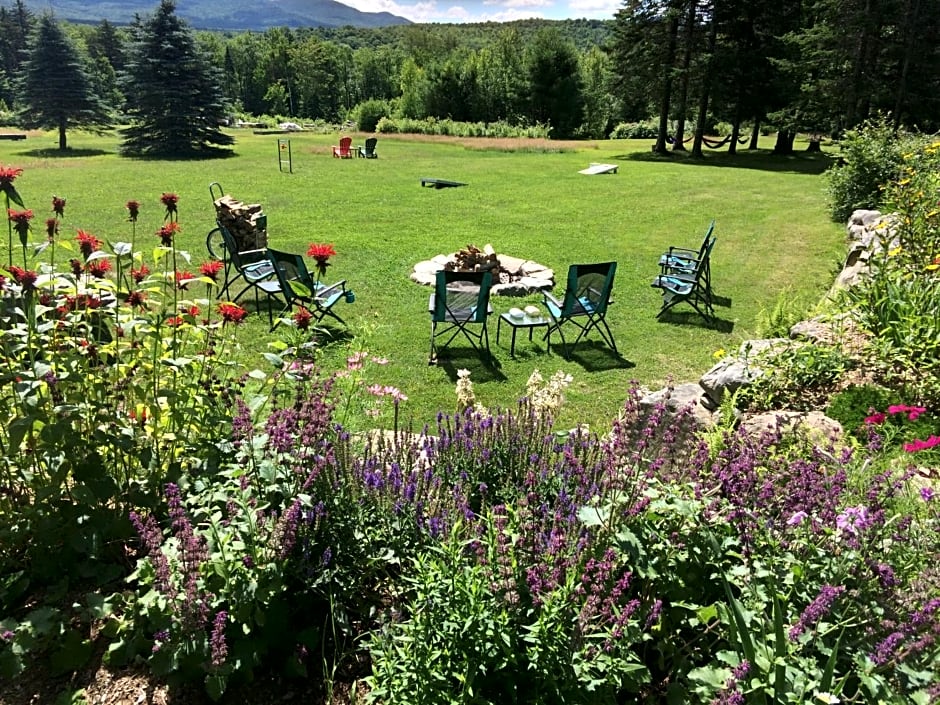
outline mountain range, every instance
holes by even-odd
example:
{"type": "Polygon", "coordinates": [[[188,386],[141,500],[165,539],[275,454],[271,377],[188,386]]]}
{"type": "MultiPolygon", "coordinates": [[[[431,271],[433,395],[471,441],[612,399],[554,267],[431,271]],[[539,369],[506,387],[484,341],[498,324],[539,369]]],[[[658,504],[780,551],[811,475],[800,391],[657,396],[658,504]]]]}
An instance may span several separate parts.
{"type": "MultiPolygon", "coordinates": [[[[302,27],[338,27],[349,25],[356,27],[371,28],[411,23],[406,19],[386,12],[366,13],[333,0],[176,0],[176,14],[197,29],[228,30],[238,31],[251,30],[261,31],[275,26],[302,27]]],[[[159,0],[26,0],[25,7],[36,13],[51,11],[58,19],[87,23],[97,23],[104,19],[116,25],[131,23],[135,15],[148,16],[158,8],[159,0]]]]}

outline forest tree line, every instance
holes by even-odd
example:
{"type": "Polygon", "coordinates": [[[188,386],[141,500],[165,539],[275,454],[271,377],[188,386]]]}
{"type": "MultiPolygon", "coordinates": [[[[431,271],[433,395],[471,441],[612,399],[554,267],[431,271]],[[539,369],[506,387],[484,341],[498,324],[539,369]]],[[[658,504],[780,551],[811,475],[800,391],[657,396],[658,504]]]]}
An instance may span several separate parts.
{"type": "MultiPolygon", "coordinates": [[[[888,113],[896,123],[931,131],[940,128],[940,3],[907,0],[626,0],[612,20],[531,21],[461,25],[407,25],[383,28],[279,29],[238,33],[198,31],[193,34],[232,115],[278,115],[302,121],[356,119],[364,103],[390,116],[523,125],[550,125],[552,138],[604,138],[619,124],[652,119],[659,123],[657,149],[681,148],[685,138],[698,140],[719,121],[731,127],[736,138],[744,126],[779,130],[778,148],[785,152],[797,131],[835,136],[877,113],[888,113]]],[[[127,62],[142,22],[120,28],[106,21],[93,25],[68,24],[54,19],[76,48],[93,90],[119,123],[127,113],[127,62]]],[[[19,0],[0,8],[0,109],[16,110],[24,105],[24,76],[31,60],[43,48],[36,43],[39,18],[19,0]]]]}

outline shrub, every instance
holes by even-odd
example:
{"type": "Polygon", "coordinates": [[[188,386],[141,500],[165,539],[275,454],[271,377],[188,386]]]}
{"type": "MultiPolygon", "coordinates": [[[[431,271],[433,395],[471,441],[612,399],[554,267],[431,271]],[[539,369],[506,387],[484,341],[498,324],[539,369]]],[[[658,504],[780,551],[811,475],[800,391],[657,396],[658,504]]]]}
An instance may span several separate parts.
{"type": "Polygon", "coordinates": [[[396,120],[389,117],[381,117],[376,125],[375,132],[382,134],[395,134],[399,133],[398,123],[396,120]]]}
{"type": "Polygon", "coordinates": [[[353,112],[359,130],[365,132],[376,132],[379,121],[390,116],[391,112],[390,106],[386,101],[375,99],[371,99],[361,103],[354,108],[353,112]]]}
{"type": "Polygon", "coordinates": [[[896,131],[888,124],[885,118],[864,123],[858,128],[847,132],[841,143],[841,156],[839,162],[827,171],[827,188],[831,218],[837,222],[846,222],[855,209],[877,209],[883,202],[883,188],[891,182],[899,180],[903,154],[911,148],[916,138],[896,131]]]}
{"type": "Polygon", "coordinates": [[[610,139],[645,139],[650,138],[655,139],[658,135],[659,128],[657,123],[651,120],[646,121],[627,123],[621,123],[615,126],[610,135],[610,139]]]}
{"type": "Polygon", "coordinates": [[[420,119],[401,117],[396,118],[382,117],[375,128],[378,133],[402,133],[467,137],[526,138],[537,138],[548,139],[550,128],[538,124],[530,126],[515,126],[504,122],[486,123],[468,123],[431,117],[420,119]]]}

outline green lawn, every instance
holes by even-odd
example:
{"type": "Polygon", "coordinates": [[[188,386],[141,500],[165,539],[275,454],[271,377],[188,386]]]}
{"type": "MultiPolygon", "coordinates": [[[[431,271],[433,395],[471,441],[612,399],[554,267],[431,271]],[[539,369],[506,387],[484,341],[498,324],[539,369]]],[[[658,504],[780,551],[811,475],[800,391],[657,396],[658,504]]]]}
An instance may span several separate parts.
{"type": "MultiPolygon", "coordinates": [[[[456,370],[470,368],[478,399],[489,407],[513,404],[536,367],[546,378],[560,368],[574,376],[562,423],[589,422],[603,429],[617,413],[631,379],[656,388],[668,380],[694,380],[711,365],[715,349],[729,349],[755,335],[761,308],[771,308],[783,291],[812,301],[827,289],[843,254],[843,228],[827,220],[821,173],[828,157],[800,154],[784,160],[762,151],[734,157],[712,153],[702,162],[651,157],[649,140],[592,142],[566,152],[497,150],[452,143],[380,136],[375,160],[338,160],[329,155],[337,137],[289,134],[294,173],[279,172],[277,137],[238,132],[235,156],[208,161],[150,161],[119,158],[117,137],[69,134],[74,150],[67,157],[56,154],[54,134],[32,135],[24,142],[0,142],[0,164],[25,168],[16,185],[28,206],[36,211],[34,237],[40,239],[54,193],[68,199],[62,235],[72,238],[79,227],[107,240],[129,240],[131,231],[123,205],[131,198],[143,202],[137,240],[147,252],[164,215],[158,196],[167,190],[180,194],[181,247],[193,253],[193,271],[206,256],[204,241],[215,220],[208,187],[214,180],[239,200],[262,203],[267,214],[271,246],[301,252],[312,242],[333,242],[337,252],[327,278],[345,278],[358,299],[338,307],[354,335],[351,345],[389,359],[389,365],[370,369],[368,381],[400,387],[409,398],[401,410],[419,425],[454,407],[456,370]],[[508,337],[495,347],[496,319],[491,322],[491,336],[499,366],[490,370],[464,348],[451,349],[439,367],[428,367],[428,290],[408,280],[413,263],[472,244],[489,244],[501,252],[550,265],[562,281],[569,263],[617,260],[618,268],[609,320],[623,357],[619,360],[595,345],[580,346],[570,362],[519,335],[516,360],[509,356],[508,337]],[[660,252],[670,245],[696,247],[711,218],[717,221],[712,273],[716,292],[731,304],[717,309],[722,325],[710,330],[693,318],[680,322],[658,323],[659,295],[650,285],[660,252]],[[577,173],[593,161],[619,164],[619,174],[588,176],[577,173]],[[436,190],[419,186],[423,176],[467,182],[467,187],[436,190]]],[[[241,331],[244,364],[261,367],[268,340],[266,317],[253,316],[241,331]]],[[[335,344],[326,350],[326,365],[341,367],[350,348],[335,344]]],[[[540,300],[536,295],[523,300],[494,298],[496,312],[540,300]]]]}

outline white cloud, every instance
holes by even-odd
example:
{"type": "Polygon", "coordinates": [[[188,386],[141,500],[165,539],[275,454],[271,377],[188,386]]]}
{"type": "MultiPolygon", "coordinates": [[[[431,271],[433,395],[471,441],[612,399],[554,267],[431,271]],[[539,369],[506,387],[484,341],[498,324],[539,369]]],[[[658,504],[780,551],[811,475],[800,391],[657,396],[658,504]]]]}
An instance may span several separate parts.
{"type": "Polygon", "coordinates": [[[578,18],[585,17],[605,19],[612,18],[621,5],[623,0],[569,0],[568,4],[554,0],[464,0],[460,2],[429,0],[410,3],[393,0],[342,0],[345,4],[365,12],[386,12],[406,18],[417,23],[452,23],[485,21],[504,22],[521,19],[548,17],[555,19],[567,17],[578,18]]]}
{"type": "Polygon", "coordinates": [[[512,9],[518,8],[541,7],[550,7],[555,4],[552,0],[484,0],[484,6],[492,5],[501,6],[512,9]]]}
{"type": "Polygon", "coordinates": [[[573,18],[578,18],[585,17],[597,19],[611,19],[622,6],[622,3],[617,0],[570,0],[566,6],[571,10],[564,15],[573,18]]]}

